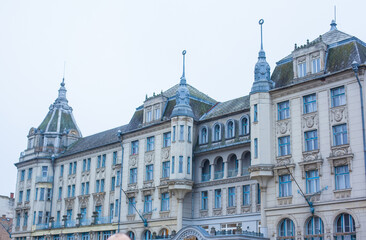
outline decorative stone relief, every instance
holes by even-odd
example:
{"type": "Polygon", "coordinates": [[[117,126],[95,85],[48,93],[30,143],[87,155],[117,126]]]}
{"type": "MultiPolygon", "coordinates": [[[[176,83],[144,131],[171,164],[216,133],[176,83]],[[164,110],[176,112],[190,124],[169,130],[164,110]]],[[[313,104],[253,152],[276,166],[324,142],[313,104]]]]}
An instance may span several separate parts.
{"type": "Polygon", "coordinates": [[[200,210],[200,217],[207,217],[208,215],[208,210],[200,210]]]}
{"type": "Polygon", "coordinates": [[[137,156],[133,155],[134,156],[130,156],[129,162],[129,166],[131,167],[135,167],[137,163],[137,156]]]}
{"type": "Polygon", "coordinates": [[[154,188],[155,187],[153,181],[145,181],[143,184],[143,189],[152,188],[154,188]]]}
{"type": "Polygon", "coordinates": [[[66,209],[73,209],[74,205],[75,197],[71,197],[73,198],[65,198],[65,203],[66,209]]]}
{"type": "Polygon", "coordinates": [[[328,158],[328,162],[329,160],[331,170],[331,174],[334,174],[334,167],[345,165],[348,165],[350,173],[352,170],[352,161],[354,154],[353,154],[349,145],[343,145],[341,146],[336,146],[331,148],[331,152],[329,157],[328,158]]]}
{"type": "Polygon", "coordinates": [[[135,183],[131,184],[128,184],[128,188],[127,191],[132,191],[137,190],[137,184],[135,183]]]}
{"type": "Polygon", "coordinates": [[[290,125],[290,121],[288,120],[285,120],[277,122],[277,135],[283,135],[289,133],[290,133],[291,129],[290,125]]]}
{"type": "Polygon", "coordinates": [[[132,215],[127,215],[127,220],[130,222],[135,220],[135,214],[130,214],[132,215]]]}
{"type": "Polygon", "coordinates": [[[153,151],[151,152],[145,153],[145,158],[144,158],[145,160],[145,164],[149,164],[154,162],[154,156],[155,156],[153,151]]]}
{"type": "Polygon", "coordinates": [[[222,214],[222,209],[220,208],[216,209],[213,209],[213,215],[216,216],[221,216],[222,214]]]}
{"type": "Polygon", "coordinates": [[[287,168],[283,166],[278,167],[273,169],[275,182],[278,183],[278,176],[287,175],[285,174],[293,173],[295,166],[294,164],[289,164],[291,165],[287,165],[287,168]]]}
{"type": "Polygon", "coordinates": [[[227,210],[227,214],[229,215],[236,214],[236,207],[228,207],[227,210]]]}
{"type": "Polygon", "coordinates": [[[302,123],[303,121],[303,128],[306,129],[316,128],[318,125],[318,115],[316,114],[307,114],[309,115],[304,115],[303,118],[302,123]]]}
{"type": "Polygon", "coordinates": [[[292,160],[291,155],[287,155],[285,156],[281,156],[276,158],[277,162],[277,165],[275,166],[282,166],[287,165],[292,163],[292,160]]]}
{"type": "Polygon", "coordinates": [[[344,122],[347,120],[347,113],[346,108],[344,105],[343,107],[339,107],[331,109],[331,122],[337,122],[335,123],[344,122]]]}
{"type": "Polygon", "coordinates": [[[103,205],[105,196],[105,192],[102,192],[98,193],[94,193],[93,196],[94,202],[94,206],[103,205]]]}
{"type": "Polygon", "coordinates": [[[166,160],[170,159],[169,155],[170,157],[170,149],[169,148],[165,148],[164,150],[163,148],[162,155],[164,160],[166,160]]]}
{"type": "Polygon", "coordinates": [[[351,149],[349,145],[343,145],[339,146],[336,146],[332,147],[330,155],[330,157],[337,157],[349,154],[352,154],[351,149]]]}
{"type": "Polygon", "coordinates": [[[170,211],[162,211],[158,214],[160,214],[160,218],[169,218],[169,215],[170,211]]]}
{"type": "Polygon", "coordinates": [[[242,206],[241,209],[242,213],[250,213],[251,211],[251,206],[249,205],[245,205],[247,206],[242,206]]]}
{"type": "Polygon", "coordinates": [[[314,151],[304,152],[303,153],[303,161],[305,162],[312,161],[317,159],[321,159],[321,153],[320,155],[319,150],[314,151]]]}
{"type": "Polygon", "coordinates": [[[78,196],[78,198],[80,207],[87,207],[88,205],[89,199],[89,195],[82,195],[78,196]]]}
{"type": "Polygon", "coordinates": [[[348,189],[344,190],[338,190],[334,191],[334,195],[336,199],[350,198],[351,196],[351,189],[348,189]]]}
{"type": "Polygon", "coordinates": [[[291,197],[287,197],[277,198],[279,206],[280,205],[287,205],[292,204],[292,195],[291,197]]]}

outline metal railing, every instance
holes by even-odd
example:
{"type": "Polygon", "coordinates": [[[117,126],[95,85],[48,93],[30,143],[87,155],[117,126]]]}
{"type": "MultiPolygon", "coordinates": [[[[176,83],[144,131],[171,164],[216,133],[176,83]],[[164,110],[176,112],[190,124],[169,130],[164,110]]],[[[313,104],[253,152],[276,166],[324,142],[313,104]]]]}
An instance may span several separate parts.
{"type": "Polygon", "coordinates": [[[224,172],[222,171],[215,171],[214,175],[214,179],[222,179],[224,175],[224,172]]]}
{"type": "Polygon", "coordinates": [[[111,218],[109,217],[97,217],[96,222],[96,224],[104,224],[111,223],[111,218]]]}
{"type": "Polygon", "coordinates": [[[202,182],[205,182],[210,180],[211,176],[210,174],[202,174],[202,182]]]}
{"type": "Polygon", "coordinates": [[[238,169],[229,169],[228,172],[228,177],[237,177],[238,173],[238,169]]]}
{"type": "Polygon", "coordinates": [[[47,223],[43,223],[41,224],[37,224],[36,226],[36,230],[40,230],[47,229],[49,228],[49,224],[47,223]]]}
{"type": "Polygon", "coordinates": [[[61,222],[53,222],[52,224],[52,228],[59,228],[63,227],[61,222]]]}
{"type": "Polygon", "coordinates": [[[44,176],[46,177],[42,176],[37,176],[36,179],[36,183],[52,183],[53,181],[53,176],[44,176]]]}

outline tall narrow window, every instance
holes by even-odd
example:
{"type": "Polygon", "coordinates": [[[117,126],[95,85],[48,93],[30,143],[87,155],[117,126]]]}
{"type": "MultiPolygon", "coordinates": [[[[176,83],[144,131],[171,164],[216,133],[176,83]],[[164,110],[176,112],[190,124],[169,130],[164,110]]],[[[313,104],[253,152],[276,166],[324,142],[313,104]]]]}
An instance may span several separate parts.
{"type": "Polygon", "coordinates": [[[319,179],[319,175],[318,170],[309,170],[311,171],[306,171],[306,189],[308,194],[315,193],[319,191],[320,189],[319,179]]]}
{"type": "Polygon", "coordinates": [[[117,163],[117,151],[115,151],[114,150],[113,155],[112,165],[116,165],[117,163]]]}
{"type": "Polygon", "coordinates": [[[151,111],[147,111],[146,118],[146,122],[151,122],[152,120],[152,115],[151,111]]]}
{"type": "Polygon", "coordinates": [[[48,173],[48,167],[46,166],[42,166],[42,175],[43,179],[45,177],[47,177],[48,173]]]}
{"type": "Polygon", "coordinates": [[[258,158],[258,140],[256,137],[254,140],[254,157],[257,158],[258,158]]]}
{"type": "Polygon", "coordinates": [[[98,193],[100,192],[100,180],[96,180],[96,188],[95,192],[98,193]]]}
{"type": "Polygon", "coordinates": [[[283,197],[292,196],[292,183],[291,179],[290,174],[286,174],[286,175],[279,176],[279,197],[283,197]]]}
{"type": "Polygon", "coordinates": [[[214,127],[214,141],[218,141],[221,140],[221,128],[219,124],[216,124],[214,127]]]}
{"type": "Polygon", "coordinates": [[[128,214],[131,215],[135,213],[135,209],[134,208],[136,205],[135,197],[130,197],[129,200],[128,210],[128,214]]]}
{"type": "Polygon", "coordinates": [[[243,117],[241,120],[241,133],[242,135],[246,135],[249,134],[249,122],[247,117],[243,117]]]}
{"type": "Polygon", "coordinates": [[[97,157],[97,169],[101,168],[101,155],[100,155],[98,156],[97,157]]]}
{"type": "Polygon", "coordinates": [[[340,86],[342,87],[336,87],[338,88],[331,89],[331,106],[333,107],[342,106],[340,105],[345,105],[346,103],[345,89],[344,86],[340,86]]]}
{"type": "Polygon", "coordinates": [[[25,170],[21,170],[21,174],[20,181],[24,181],[25,179],[25,170]]]}
{"type": "Polygon", "coordinates": [[[160,108],[156,108],[155,111],[155,120],[158,120],[160,117],[160,108]]]}
{"type": "Polygon", "coordinates": [[[229,121],[227,124],[227,138],[233,138],[234,136],[234,125],[233,121],[229,121]]]}
{"type": "Polygon", "coordinates": [[[254,121],[254,122],[258,122],[258,108],[257,104],[254,104],[254,108],[253,106],[254,110],[253,116],[254,115],[253,117],[254,121]]]}
{"type": "Polygon", "coordinates": [[[35,199],[33,200],[38,200],[38,188],[36,188],[35,193],[35,199]]]}
{"type": "Polygon", "coordinates": [[[168,178],[170,175],[170,162],[168,161],[164,162],[163,161],[163,165],[162,178],[168,178]]]}
{"type": "Polygon", "coordinates": [[[73,174],[72,173],[72,169],[74,169],[72,167],[73,163],[69,163],[69,175],[73,174]]]}
{"type": "Polygon", "coordinates": [[[137,181],[137,168],[134,168],[130,169],[130,183],[133,184],[131,183],[136,183],[137,181]]]}
{"type": "Polygon", "coordinates": [[[154,136],[150,137],[148,137],[147,140],[147,151],[153,151],[154,149],[154,136]]]}
{"type": "Polygon", "coordinates": [[[45,188],[40,188],[40,196],[39,200],[42,201],[44,201],[45,192],[45,188]]]}
{"type": "Polygon", "coordinates": [[[118,171],[116,173],[116,186],[120,186],[121,182],[121,180],[120,182],[121,178],[120,173],[122,172],[118,171]]]}
{"type": "Polygon", "coordinates": [[[304,133],[305,139],[305,151],[310,151],[317,150],[318,148],[318,143],[317,130],[312,130],[314,131],[309,131],[304,133]]]}
{"type": "Polygon", "coordinates": [[[281,120],[286,119],[290,117],[290,112],[289,101],[285,101],[277,104],[278,110],[278,120],[281,120]]]}
{"type": "Polygon", "coordinates": [[[314,58],[316,59],[312,59],[312,72],[313,74],[316,73],[320,72],[320,58],[314,58]]]}
{"type": "Polygon", "coordinates": [[[117,198],[115,201],[115,216],[117,217],[118,216],[119,206],[119,201],[117,198]]]}
{"type": "Polygon", "coordinates": [[[30,200],[30,191],[32,190],[28,189],[27,188],[26,195],[26,201],[29,202],[30,200]]]}
{"type": "Polygon", "coordinates": [[[348,165],[343,165],[345,166],[339,166],[335,167],[335,178],[336,190],[346,189],[350,188],[350,184],[349,173],[348,165]]]}
{"type": "Polygon", "coordinates": [[[229,188],[228,189],[228,207],[234,207],[236,205],[235,202],[235,187],[231,187],[229,188]]]}
{"type": "Polygon", "coordinates": [[[202,193],[201,191],[201,210],[207,210],[208,208],[208,193],[207,191],[203,191],[202,193]]]}
{"type": "Polygon", "coordinates": [[[58,196],[58,200],[61,200],[62,198],[62,187],[59,187],[58,196]]]}
{"type": "Polygon", "coordinates": [[[187,157],[187,174],[190,174],[190,167],[191,169],[190,162],[190,157],[187,157]]]}
{"type": "Polygon", "coordinates": [[[72,188],[72,197],[75,197],[75,185],[73,183],[72,188]]]}
{"type": "Polygon", "coordinates": [[[334,237],[334,239],[346,239],[355,240],[356,238],[356,233],[355,224],[354,220],[352,216],[346,213],[341,213],[336,219],[336,226],[334,237]]]}
{"type": "Polygon", "coordinates": [[[163,147],[167,147],[171,146],[171,132],[166,132],[168,133],[164,133],[163,136],[163,147]]]}
{"type": "Polygon", "coordinates": [[[303,105],[304,103],[303,113],[305,114],[318,111],[317,110],[316,99],[316,93],[309,95],[303,97],[303,105]]]}
{"type": "Polygon", "coordinates": [[[86,182],[85,187],[85,194],[89,194],[89,182],[86,182]]]}
{"type": "Polygon", "coordinates": [[[191,126],[188,126],[188,142],[191,142],[191,126]]]}
{"type": "Polygon", "coordinates": [[[32,179],[32,175],[33,169],[31,168],[29,168],[28,173],[28,180],[31,180],[32,179]]]}
{"type": "Polygon", "coordinates": [[[184,141],[184,125],[180,125],[180,135],[179,139],[180,141],[184,141]]]}
{"type": "Polygon", "coordinates": [[[146,165],[146,181],[150,181],[153,180],[153,166],[151,163],[150,165],[146,165]]]}
{"type": "Polygon", "coordinates": [[[138,141],[139,140],[131,142],[131,155],[135,155],[138,154],[138,144],[139,146],[138,141]]]}
{"type": "Polygon", "coordinates": [[[176,126],[173,126],[173,142],[177,141],[176,140],[176,126]]]}
{"type": "Polygon", "coordinates": [[[293,236],[295,236],[295,230],[294,226],[293,221],[287,218],[285,218],[280,222],[279,229],[279,235],[277,236],[282,237],[278,239],[295,240],[295,238],[290,238],[293,236]],[[284,238],[285,237],[287,238],[284,238]]]}
{"type": "Polygon", "coordinates": [[[106,154],[103,154],[102,157],[102,168],[104,168],[106,164],[106,154]]]}
{"type": "Polygon", "coordinates": [[[179,156],[179,173],[183,173],[183,156],[179,156]]]}
{"type": "Polygon", "coordinates": [[[61,165],[60,168],[60,177],[63,177],[64,171],[64,165],[61,165]]]}
{"type": "Polygon", "coordinates": [[[111,180],[111,191],[114,191],[115,189],[115,177],[112,177],[111,180]]]}
{"type": "Polygon", "coordinates": [[[298,77],[302,77],[306,76],[306,62],[301,62],[303,63],[299,63],[298,66],[298,77]]]}
{"type": "Polygon", "coordinates": [[[342,125],[333,126],[333,146],[336,146],[346,144],[348,143],[347,134],[347,125],[345,124],[340,124],[342,125]]]}
{"type": "Polygon", "coordinates": [[[82,172],[85,172],[86,170],[86,159],[83,159],[82,172]]]}
{"type": "Polygon", "coordinates": [[[278,155],[281,156],[283,156],[291,154],[290,147],[290,136],[286,136],[278,138],[278,147],[279,151],[278,155]]]}
{"type": "Polygon", "coordinates": [[[85,183],[82,183],[81,186],[81,195],[84,195],[85,193],[85,183]]]}
{"type": "Polygon", "coordinates": [[[216,189],[215,192],[215,208],[221,208],[221,189],[216,189]]]}
{"type": "Polygon", "coordinates": [[[243,205],[250,205],[250,185],[244,185],[243,188],[243,205]]]}
{"type": "Polygon", "coordinates": [[[201,134],[200,141],[201,144],[206,144],[208,141],[207,135],[208,136],[207,132],[207,128],[205,127],[204,126],[201,130],[201,134]]]}
{"type": "Polygon", "coordinates": [[[23,200],[23,191],[19,191],[18,203],[19,202],[20,204],[23,200]]]}
{"type": "Polygon", "coordinates": [[[172,174],[174,174],[175,164],[175,158],[176,157],[172,156],[172,174]]]}
{"type": "Polygon", "coordinates": [[[316,216],[313,216],[307,221],[306,226],[306,231],[305,240],[314,240],[318,239],[320,240],[324,239],[324,227],[321,218],[320,218],[316,216]]]}
{"type": "Polygon", "coordinates": [[[152,210],[152,197],[151,195],[147,195],[146,197],[145,195],[144,202],[144,212],[146,213],[150,213],[152,210]]]}
{"type": "Polygon", "coordinates": [[[161,211],[168,211],[169,209],[169,194],[167,191],[166,193],[162,193],[161,196],[161,211]]]}
{"type": "Polygon", "coordinates": [[[91,163],[91,158],[88,158],[87,167],[87,171],[90,171],[91,163]]]}

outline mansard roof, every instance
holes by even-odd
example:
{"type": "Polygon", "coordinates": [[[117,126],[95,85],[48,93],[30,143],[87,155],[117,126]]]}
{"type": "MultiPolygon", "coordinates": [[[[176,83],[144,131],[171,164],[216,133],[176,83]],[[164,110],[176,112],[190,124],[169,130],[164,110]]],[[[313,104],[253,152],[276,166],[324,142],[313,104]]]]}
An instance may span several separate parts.
{"type": "Polygon", "coordinates": [[[294,52],[298,49],[305,49],[314,45],[322,41],[326,45],[327,53],[325,56],[325,70],[316,74],[308,75],[302,78],[295,78],[294,74],[292,53],[279,61],[272,74],[271,78],[275,83],[275,88],[279,88],[311,80],[320,76],[334,73],[351,68],[351,63],[355,60],[359,63],[365,63],[366,59],[366,44],[357,38],[336,29],[332,29],[319,37],[303,46],[296,48],[294,52]]]}

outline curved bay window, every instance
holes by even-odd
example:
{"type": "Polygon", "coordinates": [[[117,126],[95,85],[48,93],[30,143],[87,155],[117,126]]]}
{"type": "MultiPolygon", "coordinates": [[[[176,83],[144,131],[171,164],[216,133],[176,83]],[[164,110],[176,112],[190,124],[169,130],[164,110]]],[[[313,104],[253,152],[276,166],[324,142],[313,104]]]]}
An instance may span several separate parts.
{"type": "Polygon", "coordinates": [[[280,222],[278,231],[278,235],[277,239],[280,240],[295,240],[295,229],[293,221],[291,219],[285,218],[280,222]]]}
{"type": "Polygon", "coordinates": [[[205,160],[203,165],[202,168],[202,182],[209,181],[211,178],[211,168],[209,160],[205,160]]]}
{"type": "Polygon", "coordinates": [[[306,233],[304,237],[305,240],[324,240],[324,228],[322,220],[319,217],[315,216],[311,216],[306,223],[306,233]]]}
{"type": "Polygon", "coordinates": [[[337,240],[354,240],[356,239],[356,235],[355,224],[353,217],[350,214],[345,213],[338,215],[338,216],[335,221],[335,228],[334,239],[337,240]]]}

